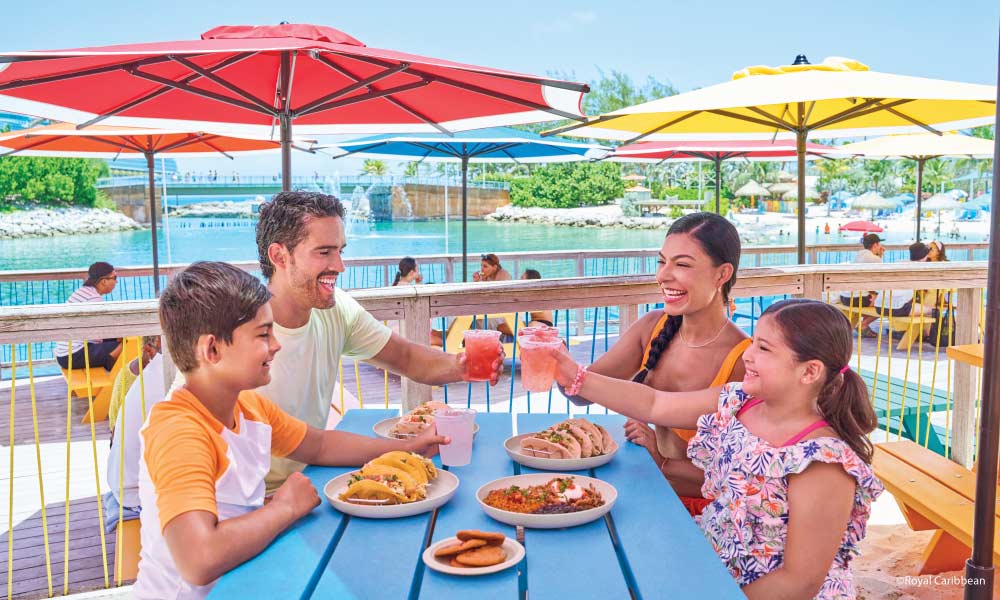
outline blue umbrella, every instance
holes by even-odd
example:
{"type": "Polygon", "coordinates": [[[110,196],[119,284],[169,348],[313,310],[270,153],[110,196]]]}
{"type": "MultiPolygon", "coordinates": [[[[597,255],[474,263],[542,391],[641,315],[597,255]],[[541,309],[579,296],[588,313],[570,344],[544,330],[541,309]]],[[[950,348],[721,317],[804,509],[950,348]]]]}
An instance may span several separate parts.
{"type": "Polygon", "coordinates": [[[536,134],[511,128],[497,127],[456,133],[451,136],[440,134],[389,134],[366,137],[335,144],[343,152],[333,158],[339,158],[355,154],[393,160],[438,161],[460,161],[462,166],[462,280],[467,281],[467,184],[469,163],[503,162],[512,163],[540,163],[588,160],[602,158],[610,152],[609,148],[591,144],[568,141],[551,137],[542,137],[536,134]]]}

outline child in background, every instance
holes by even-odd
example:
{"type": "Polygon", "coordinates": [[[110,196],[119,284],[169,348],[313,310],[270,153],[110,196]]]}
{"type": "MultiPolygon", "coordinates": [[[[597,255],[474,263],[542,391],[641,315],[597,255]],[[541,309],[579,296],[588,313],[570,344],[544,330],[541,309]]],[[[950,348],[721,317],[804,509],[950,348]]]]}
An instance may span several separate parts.
{"type": "Polygon", "coordinates": [[[772,305],[761,315],[750,347],[743,354],[746,371],[744,381],[695,392],[671,393],[586,372],[565,353],[558,353],[557,381],[570,395],[581,396],[629,417],[671,427],[698,427],[687,454],[705,473],[704,496],[711,501],[698,521],[706,536],[748,598],[809,597],[825,599],[856,597],[850,565],[865,534],[872,501],[884,490],[871,468],[873,448],[867,436],[878,424],[863,380],[847,366],[852,354],[851,324],[836,308],[821,302],[793,298],[772,305]]]}
{"type": "Polygon", "coordinates": [[[269,291],[257,278],[225,263],[197,262],[175,276],[160,297],[160,320],[170,354],[186,382],[152,409],[140,433],[139,493],[141,504],[141,559],[132,597],[142,599],[203,599],[220,576],[261,552],[276,536],[321,503],[314,487],[304,474],[294,471],[265,505],[265,481],[272,453],[306,463],[336,466],[356,466],[391,450],[407,450],[429,455],[448,440],[430,432],[406,442],[376,439],[340,431],[320,431],[283,412],[277,405],[253,390],[270,382],[270,364],[280,347],[274,336],[269,291]]]}

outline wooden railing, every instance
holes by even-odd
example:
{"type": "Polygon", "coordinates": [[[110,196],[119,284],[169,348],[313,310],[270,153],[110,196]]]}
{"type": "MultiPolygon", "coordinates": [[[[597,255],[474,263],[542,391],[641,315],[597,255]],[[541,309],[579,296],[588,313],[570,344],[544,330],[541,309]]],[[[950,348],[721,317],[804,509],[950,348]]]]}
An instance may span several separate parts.
{"type": "MultiPolygon", "coordinates": [[[[351,293],[376,319],[400,321],[400,333],[409,339],[426,341],[433,318],[475,314],[495,314],[533,309],[578,309],[617,306],[622,331],[638,318],[639,305],[660,302],[662,293],[649,275],[575,278],[471,284],[450,284],[355,290],[351,293]]],[[[840,291],[939,289],[958,289],[956,306],[978,308],[957,311],[955,344],[979,342],[981,296],[988,270],[984,262],[951,262],[947,263],[916,263],[820,265],[742,269],[733,293],[735,297],[790,295],[821,299],[840,291]]],[[[92,303],[0,308],[0,345],[78,339],[160,334],[156,301],[92,303]]],[[[974,454],[976,395],[976,375],[972,366],[955,364],[954,460],[969,465],[974,454]]],[[[406,408],[431,398],[431,388],[403,378],[402,403],[406,408]]],[[[172,380],[172,370],[167,368],[167,379],[172,380]]],[[[360,262],[375,262],[380,259],[364,259],[360,262]]]]}

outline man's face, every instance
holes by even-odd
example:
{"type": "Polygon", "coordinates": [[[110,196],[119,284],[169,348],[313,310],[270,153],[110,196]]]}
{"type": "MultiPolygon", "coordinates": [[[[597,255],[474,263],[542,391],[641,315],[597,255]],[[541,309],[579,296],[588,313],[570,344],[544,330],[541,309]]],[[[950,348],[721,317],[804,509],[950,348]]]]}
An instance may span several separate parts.
{"type": "Polygon", "coordinates": [[[310,217],[306,223],[306,236],[289,255],[287,263],[287,276],[292,292],[303,302],[313,308],[324,309],[333,307],[335,303],[334,291],[338,277],[345,269],[342,254],[346,246],[346,238],[342,219],[338,217],[310,217]]]}
{"type": "Polygon", "coordinates": [[[113,270],[111,273],[99,279],[95,287],[100,294],[103,295],[110,294],[116,286],[117,282],[117,274],[113,270]]]}
{"type": "Polygon", "coordinates": [[[880,242],[875,242],[870,249],[873,254],[877,256],[882,257],[884,253],[884,249],[880,242]]]}

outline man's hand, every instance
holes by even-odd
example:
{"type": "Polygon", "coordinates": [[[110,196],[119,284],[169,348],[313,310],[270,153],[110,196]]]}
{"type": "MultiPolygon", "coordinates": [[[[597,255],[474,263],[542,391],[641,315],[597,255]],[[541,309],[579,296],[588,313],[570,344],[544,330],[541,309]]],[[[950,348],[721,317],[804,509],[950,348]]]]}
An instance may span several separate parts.
{"type": "MultiPolygon", "coordinates": [[[[502,345],[501,345],[499,357],[492,363],[492,372],[489,381],[490,385],[496,385],[503,372],[505,355],[502,345]]],[[[458,367],[462,375],[462,380],[468,381],[466,367],[466,356],[464,352],[462,352],[457,355],[458,367]]]]}
{"type": "Polygon", "coordinates": [[[449,437],[437,435],[433,428],[427,428],[425,431],[405,443],[406,450],[429,458],[438,454],[439,450],[439,445],[448,444],[452,441],[449,437]]]}
{"type": "Polygon", "coordinates": [[[286,506],[291,512],[295,521],[304,516],[321,503],[317,491],[308,478],[299,472],[293,472],[274,494],[270,504],[286,506]]]}

